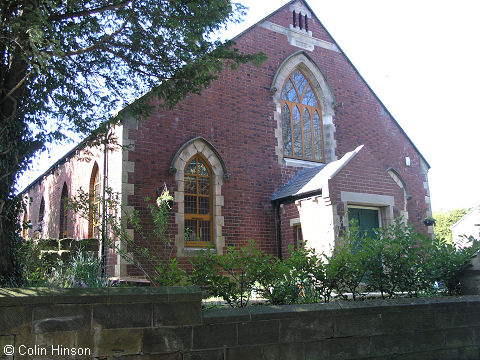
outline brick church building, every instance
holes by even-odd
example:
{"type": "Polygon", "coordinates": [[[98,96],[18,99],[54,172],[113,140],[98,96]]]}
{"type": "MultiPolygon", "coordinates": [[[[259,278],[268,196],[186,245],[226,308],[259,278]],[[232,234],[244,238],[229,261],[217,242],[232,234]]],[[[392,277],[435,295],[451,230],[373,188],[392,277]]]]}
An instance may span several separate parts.
{"type": "MultiPolygon", "coordinates": [[[[145,222],[144,229],[152,229],[146,197],[154,198],[165,183],[173,197],[171,231],[177,258],[183,264],[205,246],[213,246],[219,254],[228,246],[241,246],[254,239],[263,251],[285,256],[289,244],[296,244],[303,239],[319,252],[331,252],[339,231],[348,227],[349,219],[356,218],[363,230],[391,224],[396,217],[403,216],[420,232],[431,233],[432,229],[423,225],[423,219],[431,214],[427,176],[429,164],[323,26],[305,1],[293,0],[234,38],[237,48],[244,53],[264,52],[269,58],[258,68],[249,64],[243,65],[236,71],[227,69],[200,95],[191,95],[170,111],[158,111],[142,122],[124,121],[114,130],[120,144],[130,146],[120,151],[106,152],[101,148],[88,148],[82,143],[63,157],[22,192],[31,199],[23,219],[31,222],[33,227],[24,231],[24,237],[91,238],[97,236],[101,218],[84,219],[66,209],[61,199],[74,196],[80,188],[90,191],[94,204],[101,214],[99,195],[105,185],[119,193],[125,208],[138,210],[145,222]],[[87,151],[90,161],[81,161],[87,151]]],[[[108,259],[108,275],[127,276],[134,273],[134,269],[111,250],[108,259]]]]}

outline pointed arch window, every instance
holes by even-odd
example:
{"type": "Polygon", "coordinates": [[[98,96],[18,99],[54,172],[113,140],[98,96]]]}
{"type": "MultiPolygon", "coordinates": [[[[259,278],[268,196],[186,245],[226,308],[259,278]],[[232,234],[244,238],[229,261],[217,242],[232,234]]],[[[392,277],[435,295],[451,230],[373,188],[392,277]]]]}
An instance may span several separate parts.
{"type": "Polygon", "coordinates": [[[283,148],[284,157],[313,161],[325,162],[324,154],[323,125],[321,119],[322,112],[320,104],[311,84],[300,70],[295,70],[288,78],[285,83],[281,95],[283,148]]]}
{"type": "Polygon", "coordinates": [[[44,197],[42,196],[39,209],[38,224],[38,231],[42,232],[43,224],[45,209],[45,204],[44,197]]]}
{"type": "Polygon", "coordinates": [[[40,224],[42,223],[44,219],[45,205],[44,197],[42,196],[40,204],[39,211],[38,223],[40,224]]]}
{"type": "Polygon", "coordinates": [[[92,171],[90,180],[89,193],[89,199],[90,203],[89,210],[89,225],[88,238],[99,238],[100,234],[101,194],[101,182],[98,165],[95,161],[92,171]]]}
{"type": "Polygon", "coordinates": [[[63,239],[67,237],[67,209],[68,193],[68,189],[66,183],[64,183],[62,190],[60,204],[60,209],[59,230],[59,238],[63,239]]]}
{"type": "Polygon", "coordinates": [[[184,212],[185,234],[185,246],[205,246],[213,242],[212,221],[212,173],[209,167],[198,153],[186,164],[184,172],[184,212]]]}
{"type": "Polygon", "coordinates": [[[25,240],[27,238],[28,232],[28,227],[29,229],[28,222],[28,214],[26,210],[25,210],[23,218],[22,229],[22,236],[25,240]]]}

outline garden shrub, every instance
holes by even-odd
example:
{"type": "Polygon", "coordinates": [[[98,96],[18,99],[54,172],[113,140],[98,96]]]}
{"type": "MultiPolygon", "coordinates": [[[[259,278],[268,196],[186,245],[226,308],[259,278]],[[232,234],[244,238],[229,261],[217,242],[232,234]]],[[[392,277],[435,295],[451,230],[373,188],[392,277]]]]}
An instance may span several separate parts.
{"type": "Polygon", "coordinates": [[[53,258],[47,256],[43,251],[51,249],[43,242],[33,242],[35,241],[20,239],[17,254],[20,272],[20,285],[25,286],[46,286],[52,269],[56,262],[53,258]]]}
{"type": "Polygon", "coordinates": [[[156,272],[154,276],[153,274],[153,279],[158,286],[175,286],[184,285],[187,280],[187,275],[185,271],[181,268],[177,259],[173,258],[168,261],[162,263],[156,266],[156,272]]]}
{"type": "Polygon", "coordinates": [[[457,295],[461,293],[460,284],[458,276],[460,272],[469,266],[468,260],[480,251],[480,242],[471,237],[470,240],[472,246],[459,249],[444,239],[437,239],[433,241],[433,247],[435,254],[431,264],[432,268],[433,279],[436,281],[440,291],[449,295],[457,295]]]}
{"type": "Polygon", "coordinates": [[[252,240],[248,245],[238,249],[232,247],[228,247],[224,255],[219,255],[208,249],[202,251],[192,262],[194,270],[190,278],[192,283],[199,286],[209,294],[213,296],[222,297],[231,307],[244,307],[249,303],[252,292],[254,289],[257,276],[264,271],[264,263],[269,257],[256,248],[252,240]]]}
{"type": "Polygon", "coordinates": [[[260,270],[257,276],[257,285],[256,292],[263,296],[269,303],[275,305],[292,304],[302,302],[318,302],[317,293],[312,291],[313,283],[312,284],[313,273],[319,265],[319,260],[313,250],[309,250],[302,248],[294,250],[290,247],[290,256],[286,259],[282,261],[275,257],[264,255],[264,259],[260,266],[256,267],[260,270]]]}
{"type": "Polygon", "coordinates": [[[364,281],[368,268],[368,264],[372,255],[369,247],[370,239],[361,234],[358,227],[352,222],[348,231],[345,231],[341,238],[338,240],[331,257],[325,257],[327,261],[326,265],[325,276],[332,277],[336,292],[340,296],[345,297],[344,294],[348,292],[352,295],[354,302],[360,294],[360,284],[364,281]]]}
{"type": "Polygon", "coordinates": [[[211,295],[221,297],[231,306],[247,306],[252,291],[258,292],[268,303],[276,305],[325,301],[330,302],[334,296],[346,299],[348,293],[354,301],[371,292],[380,292],[382,298],[400,296],[430,296],[440,294],[457,295],[460,291],[458,275],[465,267],[469,259],[480,250],[480,246],[476,240],[470,248],[458,249],[442,240],[432,240],[426,236],[415,232],[412,226],[397,218],[394,224],[382,229],[377,229],[373,235],[367,236],[359,231],[355,224],[351,224],[349,230],[344,232],[338,240],[332,255],[316,254],[313,249],[301,248],[294,250],[290,249],[290,255],[285,261],[257,250],[253,241],[241,249],[229,248],[224,256],[220,256],[206,249],[193,263],[193,272],[190,278],[193,283],[199,285],[211,295]]]}
{"type": "MultiPolygon", "coordinates": [[[[153,286],[165,286],[184,285],[187,279],[186,272],[180,268],[177,260],[173,255],[175,250],[174,241],[169,231],[170,223],[170,210],[173,199],[165,184],[163,190],[158,195],[154,202],[148,196],[144,199],[150,211],[153,227],[150,233],[146,233],[138,211],[134,209],[127,208],[120,202],[120,194],[107,187],[105,191],[105,198],[101,197],[101,202],[105,203],[106,209],[105,229],[100,228],[101,238],[105,237],[107,247],[113,249],[124,260],[137,268],[153,286]],[[127,228],[133,228],[135,232],[135,239],[131,234],[127,228]]],[[[80,189],[75,197],[68,201],[68,207],[85,219],[89,219],[93,210],[93,204],[90,198],[91,194],[80,189]]]]}
{"type": "Polygon", "coordinates": [[[91,288],[106,287],[110,285],[107,278],[102,278],[99,276],[100,270],[100,263],[97,255],[79,251],[73,254],[69,262],[65,263],[60,259],[51,273],[50,281],[50,285],[57,287],[68,288],[78,287],[91,288]]]}
{"type": "Polygon", "coordinates": [[[431,250],[431,239],[414,231],[411,225],[405,224],[401,219],[397,219],[395,223],[385,228],[377,229],[374,236],[365,240],[368,251],[368,269],[366,278],[367,290],[372,291],[380,291],[382,298],[393,297],[397,293],[405,293],[411,296],[417,296],[421,292],[431,292],[433,285],[431,270],[431,259],[434,255],[431,250]]]}
{"type": "Polygon", "coordinates": [[[65,251],[61,253],[58,252],[58,239],[40,239],[38,240],[22,240],[18,253],[21,271],[21,286],[32,287],[44,286],[63,287],[94,287],[107,286],[106,279],[99,279],[99,261],[95,252],[88,252],[83,249],[79,241],[79,247],[77,251],[73,252],[65,251]]]}

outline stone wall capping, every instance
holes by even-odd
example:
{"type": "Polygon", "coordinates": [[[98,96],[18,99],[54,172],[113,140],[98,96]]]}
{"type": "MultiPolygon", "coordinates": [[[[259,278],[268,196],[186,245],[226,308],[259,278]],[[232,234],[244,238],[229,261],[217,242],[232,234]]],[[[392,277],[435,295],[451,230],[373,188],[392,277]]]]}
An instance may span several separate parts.
{"type": "Polygon", "coordinates": [[[76,289],[1,289],[0,302],[0,347],[11,344],[50,348],[51,345],[87,348],[92,351],[88,358],[151,359],[218,359],[227,360],[256,358],[293,360],[349,358],[354,359],[389,359],[395,356],[403,359],[446,358],[478,359],[480,327],[480,296],[424,298],[401,298],[388,300],[348,301],[334,301],[326,303],[275,306],[258,305],[242,308],[222,308],[201,310],[201,290],[197,287],[168,287],[146,288],[130,288],[76,289]]]}
{"type": "Polygon", "coordinates": [[[292,318],[296,316],[296,310],[298,307],[298,305],[270,305],[268,306],[253,306],[249,308],[250,316],[253,321],[260,320],[281,319],[288,318],[292,318]]]}
{"type": "Polygon", "coordinates": [[[244,308],[223,308],[202,310],[202,320],[203,324],[217,324],[221,323],[242,322],[251,321],[250,307],[246,307],[244,308]]]}
{"type": "Polygon", "coordinates": [[[190,287],[131,287],[109,288],[94,288],[90,289],[76,288],[67,289],[53,288],[4,288],[0,289],[0,308],[5,306],[32,305],[63,304],[78,304],[139,303],[148,303],[173,302],[181,300],[190,302],[201,301],[202,294],[200,289],[194,285],[190,287]]]}

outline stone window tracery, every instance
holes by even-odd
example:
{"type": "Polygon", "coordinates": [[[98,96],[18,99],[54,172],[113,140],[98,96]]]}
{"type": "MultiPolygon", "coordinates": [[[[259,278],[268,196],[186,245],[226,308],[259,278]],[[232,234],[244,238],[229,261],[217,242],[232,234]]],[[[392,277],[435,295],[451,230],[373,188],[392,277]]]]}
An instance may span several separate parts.
{"type": "Polygon", "coordinates": [[[288,78],[285,83],[281,94],[283,151],[284,157],[322,162],[325,161],[323,137],[323,125],[321,119],[322,110],[318,99],[312,88],[312,84],[307,79],[300,69],[296,69],[288,78]]]}

